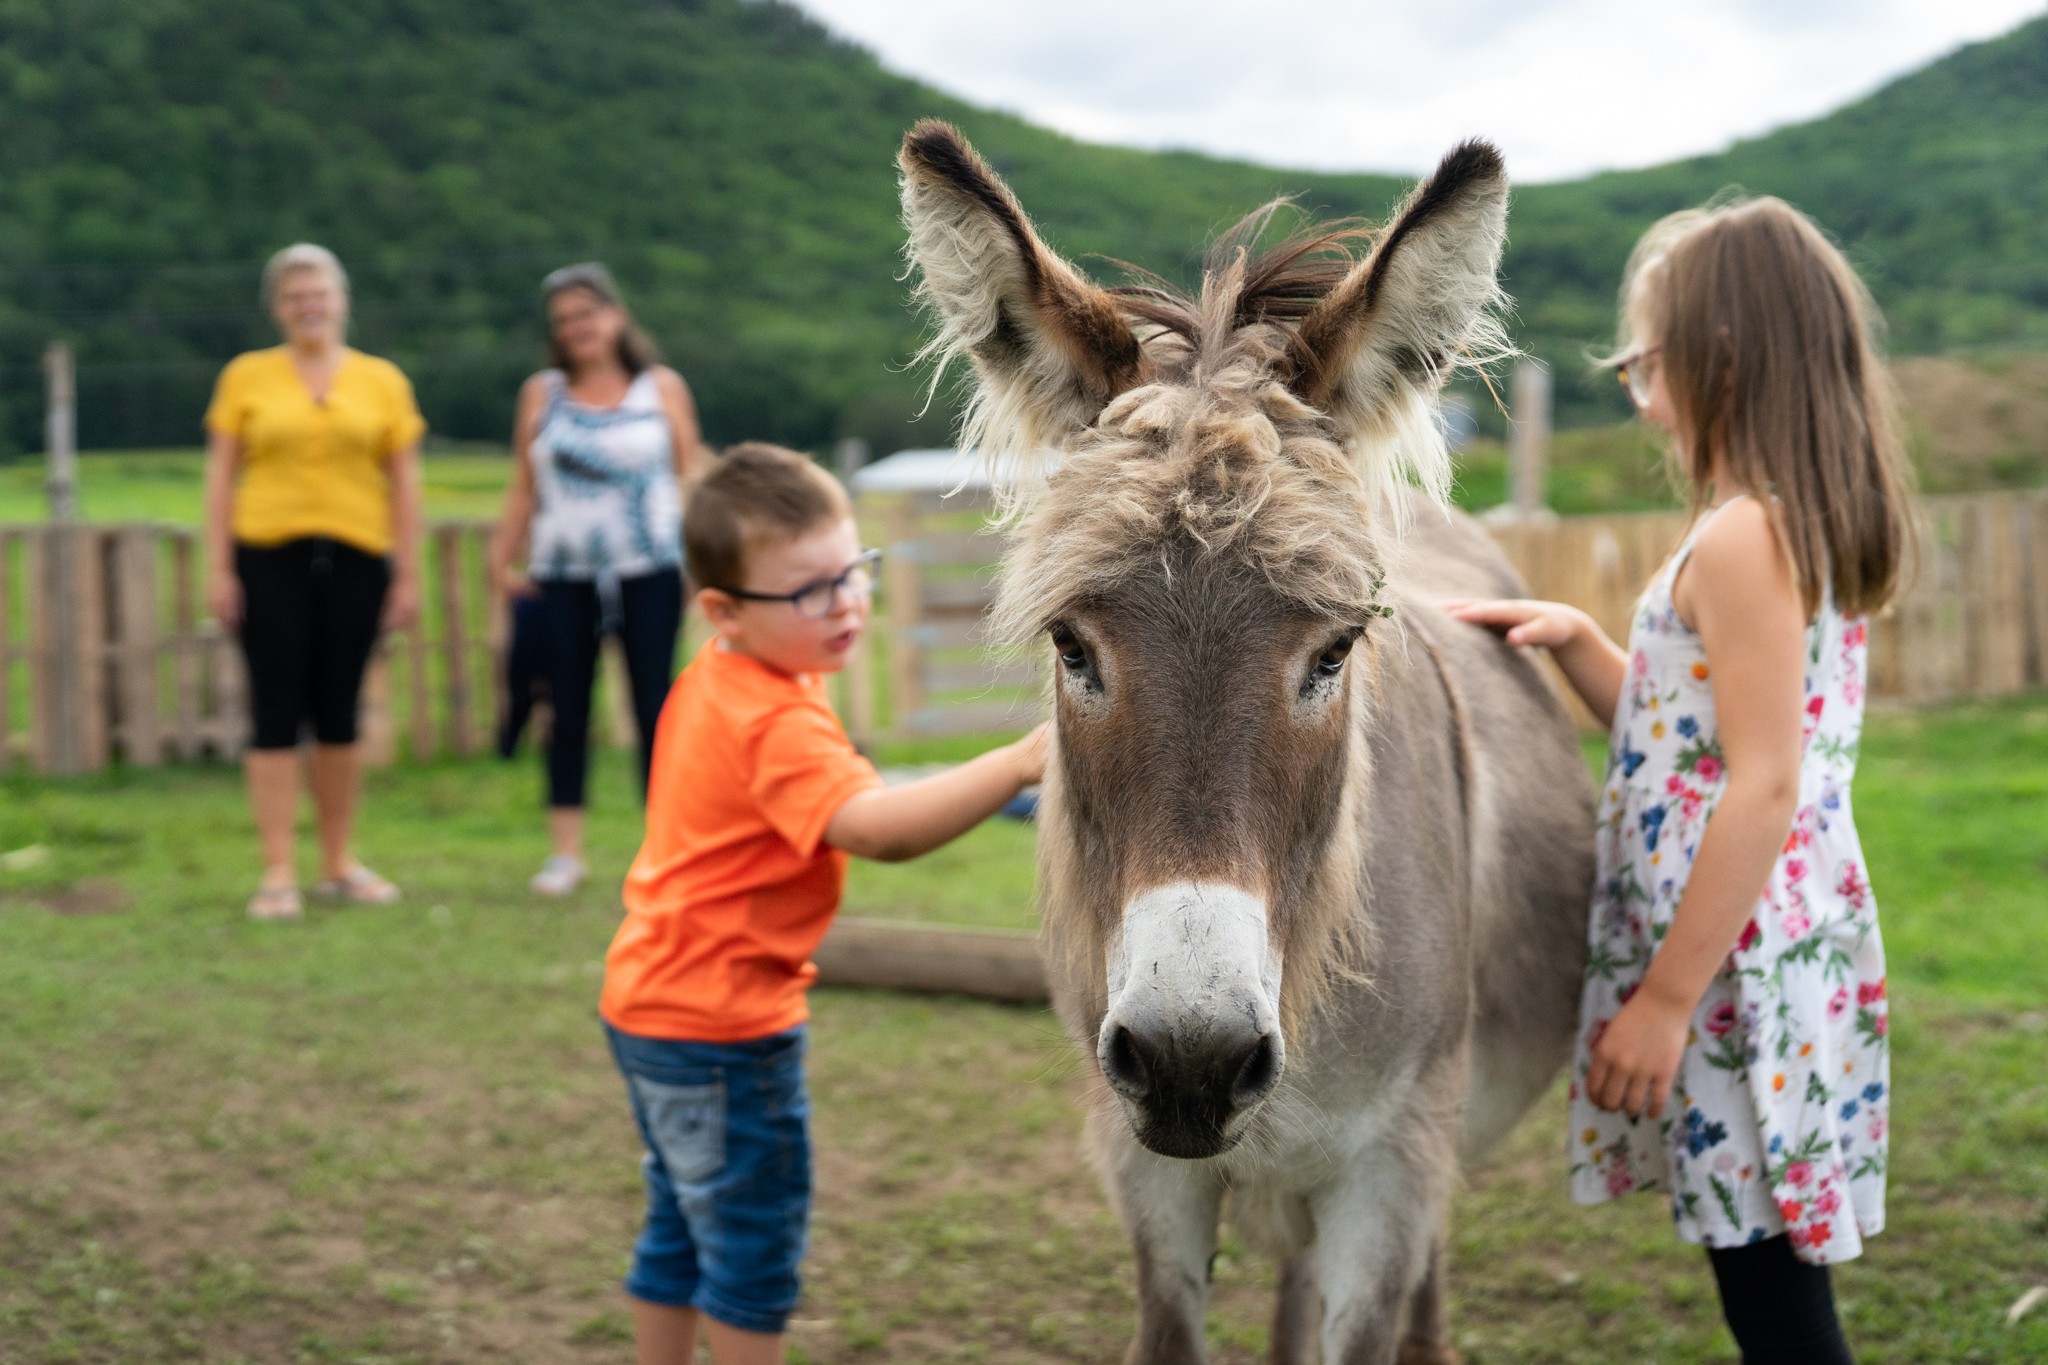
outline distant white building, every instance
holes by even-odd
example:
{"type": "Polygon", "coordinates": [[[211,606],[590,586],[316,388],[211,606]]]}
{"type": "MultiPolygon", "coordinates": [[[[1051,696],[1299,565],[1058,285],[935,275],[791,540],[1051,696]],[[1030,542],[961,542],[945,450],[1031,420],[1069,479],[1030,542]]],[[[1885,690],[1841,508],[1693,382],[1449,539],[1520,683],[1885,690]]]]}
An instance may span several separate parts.
{"type": "Polygon", "coordinates": [[[850,482],[855,493],[951,492],[956,489],[983,490],[990,486],[980,462],[971,453],[948,448],[903,450],[861,468],[854,473],[850,482]]]}

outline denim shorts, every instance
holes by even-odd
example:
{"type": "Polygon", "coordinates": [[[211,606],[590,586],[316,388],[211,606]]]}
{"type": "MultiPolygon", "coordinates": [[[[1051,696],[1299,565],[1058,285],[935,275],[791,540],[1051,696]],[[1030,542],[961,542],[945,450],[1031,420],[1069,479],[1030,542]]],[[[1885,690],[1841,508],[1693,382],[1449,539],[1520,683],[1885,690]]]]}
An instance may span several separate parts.
{"type": "Polygon", "coordinates": [[[641,1164],[649,1197],[646,1218],[624,1288],[637,1300],[695,1309],[745,1332],[780,1333],[798,1300],[812,1186],[807,1100],[802,1063],[805,1046],[804,1027],[736,1044],[652,1039],[621,1032],[605,1025],[646,1150],[641,1164]]]}

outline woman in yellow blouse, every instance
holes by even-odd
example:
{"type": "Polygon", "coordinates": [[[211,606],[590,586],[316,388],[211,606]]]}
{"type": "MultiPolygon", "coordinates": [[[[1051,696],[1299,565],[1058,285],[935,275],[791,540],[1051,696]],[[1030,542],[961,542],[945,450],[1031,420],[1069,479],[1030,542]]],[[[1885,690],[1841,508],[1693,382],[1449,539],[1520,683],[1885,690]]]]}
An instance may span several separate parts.
{"type": "Polygon", "coordinates": [[[237,356],[223,371],[207,414],[206,519],[210,608],[224,628],[238,631],[247,665],[253,732],[244,767],[266,867],[248,913],[259,919],[296,919],[302,914],[294,850],[301,730],[314,732],[308,775],[318,821],[322,876],[315,894],[350,903],[389,903],[399,890],[353,858],[350,840],[358,789],[357,712],[362,677],[380,631],[408,626],[417,614],[421,500],[418,448],[424,429],[408,380],[393,364],[346,346],[347,282],[339,261],[323,248],[302,243],[279,252],[264,269],[264,295],[286,344],[237,356]]]}

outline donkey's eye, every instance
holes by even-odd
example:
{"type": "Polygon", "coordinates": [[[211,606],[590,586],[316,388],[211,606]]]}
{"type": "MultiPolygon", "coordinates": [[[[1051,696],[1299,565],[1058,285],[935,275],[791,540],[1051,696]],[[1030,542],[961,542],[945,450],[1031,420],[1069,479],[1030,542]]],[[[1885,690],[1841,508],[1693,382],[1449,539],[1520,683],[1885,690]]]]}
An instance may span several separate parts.
{"type": "Polygon", "coordinates": [[[1072,673],[1085,673],[1091,670],[1092,661],[1086,649],[1069,627],[1062,622],[1055,622],[1050,629],[1049,633],[1062,665],[1072,673]]]}
{"type": "Polygon", "coordinates": [[[1319,656],[1316,662],[1314,672],[1319,677],[1336,677],[1341,671],[1345,661],[1352,650],[1356,638],[1355,634],[1347,634],[1331,642],[1319,656]]]}

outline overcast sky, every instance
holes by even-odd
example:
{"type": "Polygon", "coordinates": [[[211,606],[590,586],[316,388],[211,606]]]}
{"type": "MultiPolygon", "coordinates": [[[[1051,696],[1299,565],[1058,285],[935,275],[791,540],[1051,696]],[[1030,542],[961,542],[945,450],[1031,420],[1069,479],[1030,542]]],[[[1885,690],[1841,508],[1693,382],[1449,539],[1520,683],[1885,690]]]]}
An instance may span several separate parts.
{"type": "Polygon", "coordinates": [[[1502,145],[1517,179],[1551,180],[1715,150],[1738,138],[1822,114],[1964,43],[1994,35],[2044,11],[2040,0],[1436,0],[797,0],[828,25],[877,52],[884,64],[979,104],[1005,109],[1089,140],[1144,147],[1185,147],[1289,167],[1420,172],[1462,136],[1485,135],[1502,145]]]}

